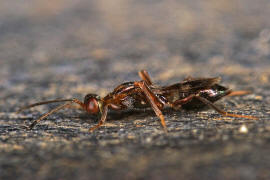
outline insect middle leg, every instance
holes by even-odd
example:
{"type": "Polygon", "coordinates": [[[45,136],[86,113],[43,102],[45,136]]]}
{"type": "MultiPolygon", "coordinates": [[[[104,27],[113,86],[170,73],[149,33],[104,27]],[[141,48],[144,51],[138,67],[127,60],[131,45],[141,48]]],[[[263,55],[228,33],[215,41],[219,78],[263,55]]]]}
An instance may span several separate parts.
{"type": "Polygon", "coordinates": [[[164,108],[163,107],[163,105],[153,93],[150,89],[145,81],[142,81],[138,82],[134,82],[134,85],[140,88],[144,93],[147,99],[155,113],[160,119],[161,121],[161,125],[162,125],[165,132],[167,133],[167,128],[164,117],[160,109],[164,108]]]}
{"type": "Polygon", "coordinates": [[[146,70],[142,70],[138,72],[139,75],[141,79],[147,83],[147,85],[152,85],[153,84],[149,75],[147,71],[146,70]]]}

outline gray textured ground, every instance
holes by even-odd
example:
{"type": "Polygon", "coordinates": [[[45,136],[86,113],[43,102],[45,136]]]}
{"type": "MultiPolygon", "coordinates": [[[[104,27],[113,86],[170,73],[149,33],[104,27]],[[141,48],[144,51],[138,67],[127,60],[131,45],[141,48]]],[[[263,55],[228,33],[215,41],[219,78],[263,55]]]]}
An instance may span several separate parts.
{"type": "Polygon", "coordinates": [[[208,1],[146,1],[142,2],[130,1],[65,1],[50,2],[49,1],[12,2],[2,1],[0,8],[0,161],[0,179],[12,178],[23,179],[106,179],[110,178],[121,179],[270,179],[270,123],[269,119],[270,115],[270,20],[270,4],[268,0],[254,1],[208,1]],[[237,90],[251,90],[252,94],[239,97],[228,97],[218,102],[217,105],[230,112],[256,116],[259,120],[253,120],[223,117],[214,111],[207,109],[200,111],[182,111],[178,112],[167,110],[164,113],[169,132],[167,136],[163,132],[158,119],[151,110],[142,111],[110,112],[107,124],[91,134],[86,131],[96,124],[96,119],[78,110],[64,110],[54,114],[30,131],[21,128],[56,105],[50,105],[37,107],[19,114],[14,113],[21,106],[41,100],[75,97],[81,99],[89,92],[105,95],[121,82],[139,80],[137,73],[139,69],[147,69],[155,82],[164,85],[180,81],[187,76],[213,77],[220,76],[223,84],[237,90]]]}

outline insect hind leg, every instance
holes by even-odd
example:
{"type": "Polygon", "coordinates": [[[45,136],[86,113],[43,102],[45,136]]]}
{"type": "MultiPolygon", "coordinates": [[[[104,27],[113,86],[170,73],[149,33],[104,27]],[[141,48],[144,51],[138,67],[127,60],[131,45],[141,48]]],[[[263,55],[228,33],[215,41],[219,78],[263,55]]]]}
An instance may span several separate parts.
{"type": "Polygon", "coordinates": [[[226,96],[238,96],[250,94],[252,93],[250,91],[246,91],[243,90],[239,91],[233,91],[226,96]]]}
{"type": "Polygon", "coordinates": [[[193,97],[199,100],[205,104],[212,108],[222,115],[225,116],[235,117],[242,118],[252,119],[257,120],[258,118],[252,116],[244,115],[235,114],[229,113],[219,108],[211,102],[208,100],[202,97],[199,96],[195,96],[193,97]]]}

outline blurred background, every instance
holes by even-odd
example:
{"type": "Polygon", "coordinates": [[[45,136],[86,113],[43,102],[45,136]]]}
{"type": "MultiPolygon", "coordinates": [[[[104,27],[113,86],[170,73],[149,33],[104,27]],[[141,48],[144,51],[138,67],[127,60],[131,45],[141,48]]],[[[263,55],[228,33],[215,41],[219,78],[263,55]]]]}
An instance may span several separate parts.
{"type": "Polygon", "coordinates": [[[146,0],[142,1],[130,0],[25,0],[15,1],[0,0],[0,160],[0,177],[20,177],[24,179],[71,179],[88,179],[87,177],[100,177],[131,178],[146,177],[154,179],[173,179],[187,176],[196,179],[221,179],[219,177],[234,179],[251,179],[269,177],[270,157],[268,153],[270,132],[269,114],[270,90],[270,0],[192,0],[146,0]],[[121,82],[139,80],[137,72],[142,69],[148,70],[154,81],[163,85],[178,82],[187,76],[206,77],[222,76],[222,84],[237,90],[250,90],[253,94],[241,97],[228,98],[218,105],[231,112],[259,117],[259,121],[242,119],[234,121],[229,118],[223,118],[211,109],[200,113],[173,112],[165,114],[171,134],[165,137],[156,118],[151,112],[142,112],[134,114],[120,114],[112,121],[92,135],[86,131],[97,122],[88,117],[82,117],[71,111],[63,111],[50,116],[49,120],[42,122],[34,131],[26,131],[19,127],[51,109],[51,106],[42,106],[19,115],[13,113],[23,105],[43,100],[75,97],[81,99],[88,93],[96,93],[104,96],[121,82]],[[242,124],[247,129],[241,133],[242,124]]]}
{"type": "MultiPolygon", "coordinates": [[[[149,67],[148,62],[153,66],[164,67],[163,70],[180,71],[182,63],[187,66],[193,63],[214,61],[219,64],[232,62],[236,61],[247,66],[255,65],[260,68],[269,60],[270,48],[270,21],[268,21],[270,4],[269,0],[240,0],[236,1],[230,0],[219,1],[215,0],[203,1],[196,0],[192,1],[185,0],[151,1],[153,0],[139,1],[132,0],[98,1],[79,0],[75,1],[57,0],[53,2],[38,0],[6,1],[2,0],[0,8],[0,63],[12,63],[12,61],[21,61],[22,67],[37,64],[39,67],[50,62],[54,64],[65,64],[71,61],[99,61],[108,65],[106,71],[125,71],[149,67]],[[125,63],[125,69],[119,68],[119,63],[125,63]],[[113,63],[107,61],[115,61],[113,63]]],[[[89,63],[89,71],[93,64],[89,63]]]]}
{"type": "Polygon", "coordinates": [[[135,80],[129,76],[137,77],[137,70],[146,69],[153,74],[155,80],[166,81],[174,78],[178,79],[189,75],[202,76],[220,76],[241,73],[246,77],[250,74],[249,70],[253,69],[252,82],[269,76],[264,74],[268,70],[270,49],[270,21],[268,21],[270,4],[268,0],[253,1],[249,0],[240,0],[236,1],[230,0],[222,1],[210,0],[205,2],[197,0],[192,1],[182,0],[154,1],[150,0],[142,1],[123,0],[107,1],[103,0],[97,1],[80,0],[74,1],[58,0],[51,2],[43,0],[7,1],[2,0],[0,8],[0,60],[1,66],[0,77],[0,84],[7,88],[14,82],[25,82],[34,75],[37,82],[46,79],[68,79],[76,81],[99,83],[103,87],[108,87],[108,83],[95,82],[96,78],[98,82],[115,74],[116,84],[125,80],[135,80]],[[255,74],[259,68],[260,74],[255,74]]]}
{"type": "Polygon", "coordinates": [[[102,59],[122,59],[137,60],[153,58],[166,60],[172,56],[177,56],[194,61],[206,61],[216,56],[231,60],[243,61],[253,63],[265,60],[269,55],[269,39],[270,34],[268,18],[270,14],[269,10],[270,4],[269,0],[260,0],[255,2],[251,0],[241,0],[235,1],[231,0],[221,1],[212,0],[204,2],[197,0],[191,2],[187,0],[177,1],[172,0],[164,1],[131,1],[118,0],[114,1],[89,1],[85,0],[71,1],[58,0],[51,2],[40,0],[29,0],[27,1],[2,1],[0,9],[1,51],[1,60],[15,60],[19,59],[39,63],[50,60],[81,59],[85,58],[102,59]]]}

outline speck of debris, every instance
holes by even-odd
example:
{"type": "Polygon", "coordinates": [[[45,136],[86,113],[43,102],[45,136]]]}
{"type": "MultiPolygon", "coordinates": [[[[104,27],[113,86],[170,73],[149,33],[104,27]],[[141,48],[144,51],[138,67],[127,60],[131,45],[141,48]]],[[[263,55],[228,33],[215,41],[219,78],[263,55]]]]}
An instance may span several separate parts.
{"type": "Polygon", "coordinates": [[[248,129],[246,125],[241,125],[239,129],[239,132],[244,134],[248,133],[248,129]]]}

